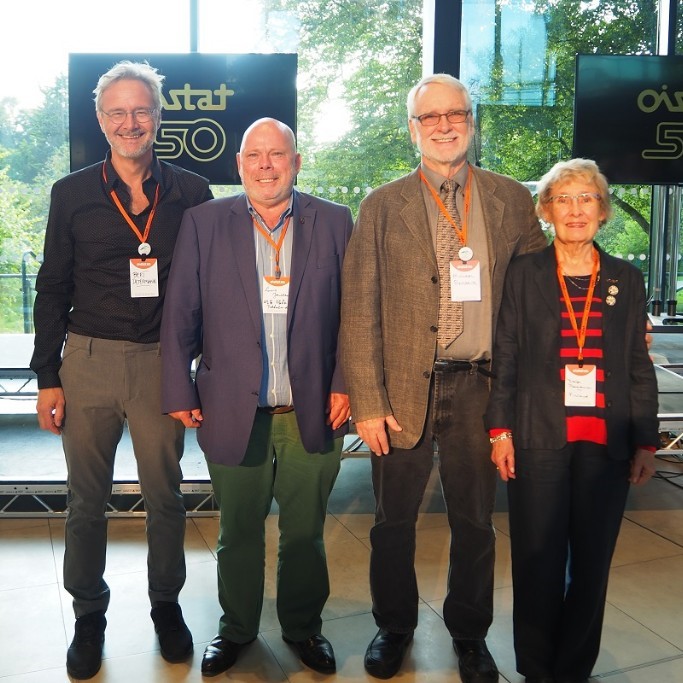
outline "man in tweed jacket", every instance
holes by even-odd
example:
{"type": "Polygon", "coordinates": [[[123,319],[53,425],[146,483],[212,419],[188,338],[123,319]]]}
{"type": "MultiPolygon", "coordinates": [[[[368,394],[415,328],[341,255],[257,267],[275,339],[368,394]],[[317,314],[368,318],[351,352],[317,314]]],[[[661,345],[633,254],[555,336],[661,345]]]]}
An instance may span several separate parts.
{"type": "Polygon", "coordinates": [[[379,630],[366,652],[365,670],[382,679],[397,674],[417,623],[418,595],[414,566],[416,517],[433,464],[434,445],[438,446],[440,475],[451,531],[450,568],[443,615],[452,638],[463,683],[497,682],[498,671],[484,640],[492,619],[495,536],[491,520],[495,493],[495,469],[489,459],[490,445],[482,422],[489,390],[492,339],[507,266],[514,255],[541,250],[547,243],[536,218],[530,193],[515,180],[468,165],[467,154],[474,130],[470,97],[461,81],[440,73],[423,79],[408,94],[409,129],[422,157],[419,169],[372,192],[362,203],[344,263],[341,337],[343,366],[357,431],[372,451],[372,475],[377,507],[371,541],[370,577],[374,616],[379,630]],[[439,217],[446,214],[458,235],[458,244],[445,265],[450,277],[441,276],[435,248],[439,217]],[[451,313],[446,307],[440,316],[440,292],[445,289],[447,300],[460,302],[463,318],[462,330],[454,340],[442,341],[438,328],[451,313]],[[448,179],[457,182],[455,213],[448,210],[438,192],[448,179]],[[475,290],[463,295],[464,279],[475,290]]]}

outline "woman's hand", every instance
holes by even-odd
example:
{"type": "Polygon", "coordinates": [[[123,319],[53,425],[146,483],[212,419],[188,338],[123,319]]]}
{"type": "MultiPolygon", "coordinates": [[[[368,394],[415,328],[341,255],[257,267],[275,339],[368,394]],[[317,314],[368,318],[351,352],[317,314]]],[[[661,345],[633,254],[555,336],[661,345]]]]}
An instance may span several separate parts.
{"type": "Polygon", "coordinates": [[[492,445],[491,460],[495,464],[500,476],[503,481],[507,481],[515,478],[515,459],[513,439],[509,438],[497,441],[492,445]]]}
{"type": "Polygon", "coordinates": [[[655,458],[655,453],[644,449],[638,449],[635,454],[631,462],[630,476],[629,479],[630,483],[636,485],[642,485],[651,479],[655,472],[654,460],[655,458]]]}

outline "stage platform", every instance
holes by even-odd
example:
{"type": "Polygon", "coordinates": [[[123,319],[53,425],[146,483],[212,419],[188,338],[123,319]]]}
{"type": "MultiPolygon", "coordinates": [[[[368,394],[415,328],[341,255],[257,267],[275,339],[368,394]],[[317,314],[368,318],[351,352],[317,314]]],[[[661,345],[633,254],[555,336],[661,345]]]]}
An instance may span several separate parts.
{"type": "MultiPolygon", "coordinates": [[[[0,335],[0,363],[5,369],[0,368],[0,517],[64,516],[66,507],[66,470],[60,439],[55,435],[38,429],[35,411],[36,385],[28,364],[32,348],[32,337],[28,335],[0,335]]],[[[681,444],[683,440],[683,326],[663,325],[656,321],[651,352],[657,370],[662,448],[675,459],[683,459],[681,444]]],[[[196,435],[188,430],[182,466],[185,477],[182,486],[188,514],[195,516],[213,516],[217,513],[204,457],[196,442],[196,435]]],[[[133,450],[128,433],[124,432],[115,463],[114,484],[108,514],[112,516],[144,516],[144,508],[140,493],[133,450]]],[[[345,438],[344,458],[368,456],[368,449],[354,434],[345,438]]]]}

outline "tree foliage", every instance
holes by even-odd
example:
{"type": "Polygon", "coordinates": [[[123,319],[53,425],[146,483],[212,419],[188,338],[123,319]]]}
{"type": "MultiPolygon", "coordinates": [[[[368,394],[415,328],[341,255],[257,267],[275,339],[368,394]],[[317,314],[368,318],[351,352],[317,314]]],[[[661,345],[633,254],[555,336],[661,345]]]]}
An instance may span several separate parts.
{"type": "MultiPolygon", "coordinates": [[[[278,26],[283,18],[298,41],[298,142],[304,161],[298,184],[357,209],[367,190],[413,170],[418,160],[408,132],[405,100],[408,90],[422,76],[422,40],[423,0],[260,0],[268,39],[276,46],[278,26]],[[332,122],[336,135],[323,137],[320,124],[332,122]]],[[[495,21],[507,7],[541,22],[546,43],[533,56],[544,77],[534,85],[536,102],[528,102],[529,84],[514,75],[524,70],[514,63],[514,45],[527,46],[533,38],[521,22],[510,46],[495,42],[491,54],[483,42],[464,46],[480,70],[476,82],[469,83],[475,99],[477,134],[472,159],[485,168],[510,175],[521,181],[535,181],[555,162],[571,155],[575,54],[650,54],[655,52],[657,0],[491,0],[495,21]]],[[[6,273],[18,273],[24,253],[40,252],[52,182],[68,172],[68,105],[66,76],[60,76],[52,87],[43,90],[43,102],[36,109],[22,110],[13,98],[0,99],[0,268],[6,273]]],[[[645,253],[649,231],[650,188],[617,188],[612,201],[619,211],[597,238],[612,253],[645,253]]],[[[0,293],[5,309],[15,309],[16,300],[4,291],[0,293]]],[[[464,4],[464,12],[479,12],[483,5],[464,4]]],[[[683,48],[682,29],[677,34],[679,50],[683,48]]]]}

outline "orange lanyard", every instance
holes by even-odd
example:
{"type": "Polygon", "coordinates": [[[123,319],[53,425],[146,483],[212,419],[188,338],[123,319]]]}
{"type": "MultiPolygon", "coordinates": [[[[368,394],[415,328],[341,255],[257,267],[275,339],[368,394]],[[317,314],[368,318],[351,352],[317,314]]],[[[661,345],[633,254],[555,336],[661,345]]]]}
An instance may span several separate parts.
{"type": "Polygon", "coordinates": [[[275,252],[275,277],[279,279],[281,276],[281,271],[279,263],[280,259],[280,251],[286,235],[290,221],[291,214],[287,217],[280,236],[277,242],[273,240],[270,233],[262,227],[258,220],[252,214],[252,220],[255,227],[271,246],[275,252]]]}
{"type": "Polygon", "coordinates": [[[576,317],[562,272],[560,264],[558,262],[557,271],[558,280],[573,329],[577,339],[579,365],[583,366],[583,349],[585,344],[588,321],[594,290],[597,282],[597,276],[599,264],[599,256],[597,251],[594,247],[593,252],[593,268],[585,302],[580,331],[578,327],[576,317]]]}
{"type": "Polygon", "coordinates": [[[420,178],[425,183],[437,204],[442,215],[450,222],[463,246],[467,245],[467,223],[471,201],[471,186],[472,172],[470,167],[468,167],[468,173],[464,191],[464,216],[461,217],[462,227],[458,226],[443,202],[439,193],[429,182],[420,168],[419,172],[420,178]]]}
{"type": "MultiPolygon", "coordinates": [[[[142,244],[147,242],[158,203],[159,193],[159,183],[157,183],[153,204],[145,226],[144,233],[141,232],[131,218],[126,210],[123,206],[114,189],[111,190],[110,195],[119,211],[142,244]]],[[[105,165],[103,162],[103,177],[106,184],[107,181],[105,165]]]]}

